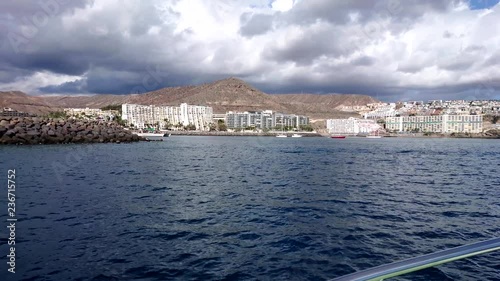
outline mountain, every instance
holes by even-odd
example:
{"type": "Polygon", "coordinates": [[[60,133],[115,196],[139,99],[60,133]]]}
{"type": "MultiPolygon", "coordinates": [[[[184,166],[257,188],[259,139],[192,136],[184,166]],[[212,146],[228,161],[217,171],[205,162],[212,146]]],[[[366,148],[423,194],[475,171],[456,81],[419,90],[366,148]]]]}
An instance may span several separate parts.
{"type": "Polygon", "coordinates": [[[19,91],[8,91],[6,92],[0,91],[0,108],[10,108],[14,109],[18,111],[31,113],[36,114],[46,114],[52,111],[56,110],[53,106],[48,103],[44,98],[35,96],[31,96],[19,91]]]}
{"type": "Polygon", "coordinates": [[[184,97],[181,101],[191,104],[195,104],[197,103],[213,107],[215,112],[220,113],[224,113],[228,111],[256,111],[270,109],[277,111],[287,111],[287,108],[283,106],[270,97],[271,96],[258,90],[239,79],[234,78],[230,78],[203,85],[197,87],[192,91],[192,95],[184,97]]]}
{"type": "Polygon", "coordinates": [[[92,107],[99,108],[107,105],[114,104],[132,103],[148,105],[176,105],[183,103],[211,106],[218,113],[224,113],[230,111],[247,110],[245,111],[272,109],[281,111],[287,109],[275,101],[268,95],[252,87],[243,81],[235,78],[230,78],[196,86],[172,87],[165,88],[142,94],[120,95],[105,95],[83,96],[74,97],[70,96],[49,96],[44,98],[51,104],[61,107],[92,107]]]}
{"type": "Polygon", "coordinates": [[[142,94],[114,95],[72,96],[50,96],[30,97],[52,108],[99,108],[109,105],[116,105],[126,103],[131,103],[149,105],[178,105],[182,103],[211,106],[215,113],[224,113],[228,111],[249,111],[272,110],[285,113],[293,113],[306,115],[315,118],[325,118],[343,116],[354,116],[358,114],[339,111],[341,106],[363,105],[377,101],[369,96],[355,95],[326,95],[304,94],[289,94],[269,95],[236,78],[229,78],[196,86],[170,87],[142,94]]]}

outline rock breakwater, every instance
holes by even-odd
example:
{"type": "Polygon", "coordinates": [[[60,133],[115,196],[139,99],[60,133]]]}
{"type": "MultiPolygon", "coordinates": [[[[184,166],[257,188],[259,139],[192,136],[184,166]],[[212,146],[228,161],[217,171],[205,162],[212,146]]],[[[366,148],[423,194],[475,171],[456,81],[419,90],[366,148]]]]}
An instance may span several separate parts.
{"type": "Polygon", "coordinates": [[[103,143],[136,142],[144,139],[126,130],[120,125],[115,122],[67,119],[29,117],[4,117],[0,119],[0,144],[51,144],[74,143],[103,143]]]}

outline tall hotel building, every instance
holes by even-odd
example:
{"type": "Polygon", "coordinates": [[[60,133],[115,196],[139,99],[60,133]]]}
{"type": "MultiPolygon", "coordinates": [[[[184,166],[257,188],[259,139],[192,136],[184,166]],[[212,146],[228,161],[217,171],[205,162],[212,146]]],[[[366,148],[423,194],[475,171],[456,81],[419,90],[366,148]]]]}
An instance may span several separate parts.
{"type": "Polygon", "coordinates": [[[175,125],[181,123],[184,127],[191,124],[196,127],[196,130],[207,131],[209,130],[209,126],[212,121],[213,109],[210,107],[189,105],[183,102],[179,107],[171,106],[161,106],[149,105],[151,106],[132,104],[122,104],[122,119],[140,129],[143,129],[151,125],[157,124],[164,125],[166,119],[171,124],[175,125]]]}
{"type": "Polygon", "coordinates": [[[457,133],[481,133],[483,129],[483,115],[439,115],[435,116],[414,116],[392,117],[386,117],[386,129],[392,131],[400,131],[398,132],[419,130],[421,132],[457,133]]]}

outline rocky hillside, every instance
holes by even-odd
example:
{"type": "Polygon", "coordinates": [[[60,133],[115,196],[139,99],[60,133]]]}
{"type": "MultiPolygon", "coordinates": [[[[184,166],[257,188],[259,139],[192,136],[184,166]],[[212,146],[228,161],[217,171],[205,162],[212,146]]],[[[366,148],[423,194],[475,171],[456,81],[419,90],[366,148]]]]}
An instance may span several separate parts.
{"type": "Polygon", "coordinates": [[[295,113],[308,115],[314,118],[322,118],[343,117],[356,116],[356,113],[340,111],[340,108],[344,106],[358,106],[365,105],[369,103],[379,102],[370,96],[346,94],[345,95],[337,94],[327,94],[323,95],[313,94],[281,94],[279,95],[273,95],[273,98],[279,103],[295,113]]]}
{"type": "Polygon", "coordinates": [[[46,102],[54,107],[61,108],[99,108],[103,107],[107,105],[111,105],[127,103],[132,95],[101,95],[77,96],[41,96],[46,102]]]}
{"type": "Polygon", "coordinates": [[[177,105],[181,103],[185,103],[210,106],[214,108],[214,112],[219,113],[223,113],[230,110],[261,110],[270,109],[282,111],[286,109],[268,95],[252,87],[243,81],[235,78],[230,78],[198,86],[170,87],[142,94],[120,95],[105,95],[83,96],[74,97],[68,96],[59,96],[45,97],[46,101],[58,107],[94,107],[98,108],[108,105],[115,104],[132,103],[150,105],[150,104],[161,105],[177,105]]]}
{"type": "Polygon", "coordinates": [[[288,111],[288,109],[273,99],[268,95],[249,85],[243,81],[235,78],[224,79],[213,83],[202,85],[196,88],[196,90],[194,94],[184,98],[183,101],[191,104],[198,103],[204,104],[213,107],[215,112],[220,113],[224,113],[227,111],[254,111],[270,109],[277,111],[288,111]]]}
{"type": "Polygon", "coordinates": [[[255,111],[268,109],[281,112],[302,114],[315,118],[327,118],[343,116],[355,116],[355,113],[349,113],[338,111],[339,106],[361,105],[375,101],[372,97],[357,95],[323,95],[305,94],[269,95],[236,78],[230,78],[196,86],[170,87],[142,94],[116,95],[70,96],[53,96],[31,97],[46,105],[55,108],[64,108],[68,107],[79,108],[98,108],[110,105],[116,105],[126,103],[132,103],[148,105],[178,105],[182,103],[211,106],[215,113],[224,113],[228,111],[255,111]]]}
{"type": "Polygon", "coordinates": [[[0,91],[0,108],[4,108],[6,107],[14,109],[18,111],[26,112],[36,114],[46,114],[56,109],[52,106],[48,101],[41,97],[31,96],[19,91],[14,91],[4,92],[0,91]]]}

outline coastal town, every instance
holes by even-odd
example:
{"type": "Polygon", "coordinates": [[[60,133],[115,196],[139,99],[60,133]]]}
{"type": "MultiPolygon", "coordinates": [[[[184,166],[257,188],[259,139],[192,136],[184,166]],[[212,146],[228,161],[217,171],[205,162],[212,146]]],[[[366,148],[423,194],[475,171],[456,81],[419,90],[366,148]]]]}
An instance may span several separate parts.
{"type": "MultiPolygon", "coordinates": [[[[114,105],[101,108],[66,108],[61,112],[49,115],[49,117],[62,117],[72,120],[82,120],[88,122],[118,122],[125,130],[133,132],[141,132],[145,130],[166,131],[178,134],[184,134],[196,132],[208,134],[212,132],[259,134],[265,133],[270,135],[288,132],[299,132],[305,135],[312,134],[338,136],[401,136],[416,135],[427,136],[438,134],[445,136],[465,135],[472,136],[480,136],[487,131],[499,131],[500,101],[432,100],[427,102],[421,101],[386,103],[372,103],[361,106],[344,106],[339,110],[359,115],[346,118],[333,118],[311,122],[311,117],[297,114],[277,112],[272,110],[254,111],[230,111],[223,113],[214,113],[213,107],[183,103],[178,106],[145,105],[133,104],[114,105]]],[[[35,117],[34,114],[20,112],[11,108],[3,108],[0,112],[0,118],[14,118],[35,117]]],[[[0,127],[0,135],[13,136],[8,127],[0,127]]]]}
{"type": "MultiPolygon", "coordinates": [[[[441,101],[434,100],[426,102],[420,101],[389,103],[377,103],[354,107],[345,107],[341,110],[359,113],[360,118],[352,117],[344,119],[328,119],[324,121],[327,133],[332,134],[354,135],[380,133],[441,133],[445,134],[460,133],[481,133],[486,128],[499,128],[497,122],[500,115],[500,101],[467,101],[463,100],[441,101]],[[486,121],[493,124],[485,126],[486,121]]],[[[178,106],[166,106],[123,104],[121,108],[121,118],[129,128],[142,129],[153,127],[170,130],[216,131],[220,130],[232,132],[247,131],[264,132],[273,131],[313,131],[309,116],[276,112],[271,110],[234,112],[230,111],[220,114],[214,113],[212,108],[207,106],[199,106],[183,103],[178,106]]],[[[120,115],[119,110],[111,111],[91,109],[64,109],[69,116],[82,115],[97,118],[108,118],[120,115]]]]}

